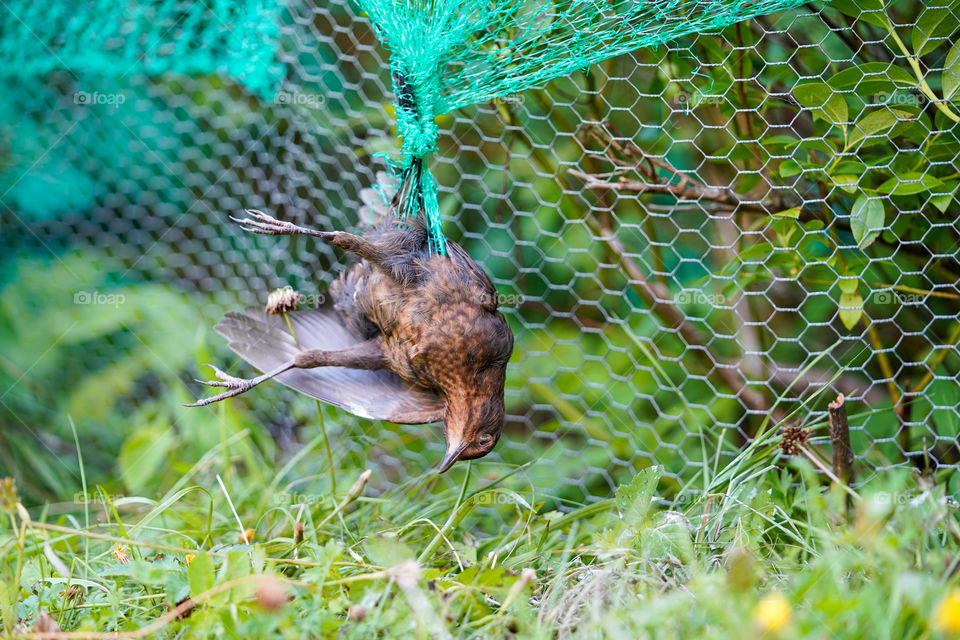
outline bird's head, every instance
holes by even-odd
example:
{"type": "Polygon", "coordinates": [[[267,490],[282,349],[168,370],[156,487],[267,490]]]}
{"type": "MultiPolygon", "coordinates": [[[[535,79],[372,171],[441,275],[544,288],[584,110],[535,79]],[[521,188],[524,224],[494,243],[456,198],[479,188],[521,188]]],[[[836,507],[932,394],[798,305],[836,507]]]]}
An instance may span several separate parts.
{"type": "Polygon", "coordinates": [[[499,439],[503,427],[504,409],[502,386],[499,396],[479,397],[462,401],[448,402],[443,424],[446,447],[446,452],[439,468],[440,473],[446,472],[456,461],[475,459],[487,455],[494,447],[499,439]]]}
{"type": "Polygon", "coordinates": [[[483,331],[483,338],[465,346],[458,358],[460,365],[456,375],[451,376],[451,384],[444,386],[445,409],[443,427],[446,444],[446,451],[438,472],[443,473],[457,461],[475,459],[487,455],[495,446],[501,434],[504,417],[504,389],[507,363],[513,350],[513,336],[501,314],[495,313],[494,330],[483,331]]]}

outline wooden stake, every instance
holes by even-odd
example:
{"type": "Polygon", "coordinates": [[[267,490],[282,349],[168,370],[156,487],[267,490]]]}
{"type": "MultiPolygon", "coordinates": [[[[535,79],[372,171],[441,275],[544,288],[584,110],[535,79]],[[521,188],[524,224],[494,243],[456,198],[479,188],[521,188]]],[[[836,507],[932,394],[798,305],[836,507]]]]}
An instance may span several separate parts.
{"type": "Polygon", "coordinates": [[[829,428],[833,454],[833,474],[845,484],[849,486],[852,480],[852,465],[854,461],[854,456],[851,448],[848,419],[845,406],[845,400],[843,394],[839,394],[836,400],[828,405],[829,421],[829,428]]]}

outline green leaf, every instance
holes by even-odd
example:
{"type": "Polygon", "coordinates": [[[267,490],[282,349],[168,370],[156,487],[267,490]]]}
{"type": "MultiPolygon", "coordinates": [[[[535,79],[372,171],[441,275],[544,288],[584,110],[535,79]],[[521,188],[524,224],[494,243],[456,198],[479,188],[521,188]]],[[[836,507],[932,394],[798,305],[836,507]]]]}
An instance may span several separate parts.
{"type": "Polygon", "coordinates": [[[892,92],[901,87],[917,87],[917,79],[904,68],[892,64],[881,62],[873,62],[847,68],[832,76],[827,82],[829,86],[838,91],[845,91],[856,90],[859,95],[863,95],[867,92],[887,91],[892,92]]]}
{"type": "Polygon", "coordinates": [[[893,28],[891,23],[885,12],[884,3],[880,0],[834,0],[828,5],[846,15],[889,30],[893,28]]]}
{"type": "Polygon", "coordinates": [[[926,6],[916,21],[912,34],[912,43],[915,54],[921,56],[933,50],[956,32],[960,24],[960,0],[931,0],[935,2],[946,2],[946,5],[932,6],[926,6]]]}
{"type": "Polygon", "coordinates": [[[942,80],[943,99],[949,100],[957,93],[960,88],[960,43],[955,43],[951,48],[946,57],[942,80]]]}
{"type": "Polygon", "coordinates": [[[628,526],[635,526],[644,520],[649,512],[652,502],[653,494],[662,475],[662,470],[658,465],[643,469],[637,473],[629,484],[618,486],[615,501],[622,518],[628,526]]]}
{"type": "Polygon", "coordinates": [[[848,110],[846,101],[829,86],[820,82],[797,85],[793,90],[793,97],[804,107],[812,110],[814,114],[835,125],[844,125],[848,118],[848,110]]]}
{"type": "Polygon", "coordinates": [[[167,579],[164,586],[167,597],[169,602],[180,602],[190,596],[190,587],[186,575],[180,572],[170,571],[167,575],[167,579]]]}
{"type": "Polygon", "coordinates": [[[143,560],[132,560],[124,567],[128,575],[134,580],[145,585],[160,586],[164,584],[167,578],[168,569],[143,560]]]}
{"type": "Polygon", "coordinates": [[[840,175],[835,175],[831,176],[835,185],[844,191],[852,194],[858,191],[859,175],[842,174],[840,175]]]}
{"type": "MultiPolygon", "coordinates": [[[[932,411],[932,416],[940,434],[949,437],[955,437],[960,431],[960,421],[956,409],[960,404],[960,389],[952,379],[937,379],[931,384],[930,393],[930,401],[938,407],[932,411]]],[[[947,375],[945,370],[941,367],[937,370],[938,375],[947,375]]]]}
{"type": "Polygon", "coordinates": [[[817,151],[823,153],[827,158],[831,158],[840,150],[831,138],[807,138],[802,140],[798,140],[795,145],[789,145],[787,149],[791,148],[795,150],[806,151],[817,151]]]}
{"type": "Polygon", "coordinates": [[[741,262],[754,261],[760,261],[774,251],[773,248],[768,242],[762,242],[749,247],[743,251],[739,252],[738,257],[741,262]]]}
{"type": "Polygon", "coordinates": [[[895,109],[882,108],[860,117],[852,127],[848,142],[848,148],[853,148],[859,143],[863,141],[868,145],[888,141],[887,137],[880,137],[879,134],[887,132],[900,121],[912,119],[912,114],[906,111],[895,109]],[[873,139],[867,140],[870,136],[878,136],[873,139]]]}
{"type": "Polygon", "coordinates": [[[457,576],[456,582],[462,585],[469,585],[475,588],[482,588],[482,591],[506,594],[511,586],[519,580],[520,576],[501,567],[493,568],[486,568],[475,566],[467,568],[457,576]]]}
{"type": "Polygon", "coordinates": [[[770,226],[778,235],[781,246],[786,246],[790,238],[796,230],[796,222],[787,218],[779,218],[775,217],[770,222],[770,226]]]}
{"type": "Polygon", "coordinates": [[[191,595],[195,596],[212,588],[214,584],[214,571],[212,559],[206,552],[198,552],[193,559],[188,568],[188,577],[191,595]]]}
{"type": "Polygon", "coordinates": [[[677,558],[686,563],[694,563],[695,556],[690,528],[690,523],[686,516],[676,511],[664,511],[656,514],[653,519],[653,525],[643,530],[640,537],[640,549],[642,556],[646,559],[662,559],[677,558]]]}
{"type": "Polygon", "coordinates": [[[243,549],[235,549],[230,551],[227,555],[226,561],[222,563],[221,570],[221,581],[227,581],[247,576],[251,574],[251,565],[249,553],[243,549]]]}
{"type": "Polygon", "coordinates": [[[910,172],[895,176],[887,180],[879,186],[877,190],[881,193],[899,196],[913,195],[937,188],[943,185],[942,181],[933,176],[916,172],[910,172]]]}
{"type": "Polygon", "coordinates": [[[382,536],[374,536],[365,541],[363,547],[368,558],[375,564],[386,567],[392,567],[400,564],[406,561],[414,560],[416,556],[412,550],[399,541],[396,537],[382,536]]]}
{"type": "Polygon", "coordinates": [[[862,251],[872,244],[879,235],[884,224],[884,211],[882,203],[876,199],[869,199],[865,196],[861,196],[855,202],[852,208],[850,226],[855,240],[862,251]]]}
{"type": "Polygon", "coordinates": [[[794,220],[798,219],[801,211],[801,207],[796,207],[779,212],[773,214],[774,217],[780,217],[794,219],[794,220]]]}
{"type": "Polygon", "coordinates": [[[842,322],[848,330],[852,330],[858,323],[862,315],[863,299],[859,293],[841,293],[839,300],[839,315],[842,322]]]}
{"type": "Polygon", "coordinates": [[[765,137],[761,140],[761,144],[764,148],[781,147],[796,142],[797,138],[793,136],[782,134],[765,137]]]}
{"type": "Polygon", "coordinates": [[[135,431],[124,441],[118,456],[118,461],[124,483],[130,491],[136,492],[143,488],[152,480],[154,476],[167,462],[167,456],[174,440],[173,430],[168,425],[146,425],[135,431]]]}
{"type": "MultiPolygon", "coordinates": [[[[945,213],[952,201],[953,197],[950,193],[941,195],[930,197],[930,203],[942,213],[945,213]]],[[[955,191],[956,186],[952,187],[955,191]]]]}
{"type": "MultiPolygon", "coordinates": [[[[219,581],[224,582],[251,575],[251,562],[249,552],[243,549],[234,549],[228,553],[225,561],[221,563],[219,581]]],[[[248,589],[235,587],[214,597],[212,602],[221,605],[227,603],[237,603],[244,598],[248,589]]]]}
{"type": "Polygon", "coordinates": [[[833,169],[832,174],[837,175],[854,175],[861,176],[867,172],[868,170],[865,164],[861,162],[849,161],[845,161],[837,164],[833,169]]]}
{"type": "MultiPolygon", "coordinates": [[[[14,620],[17,617],[12,613],[16,610],[11,605],[11,600],[8,589],[5,582],[0,581],[0,613],[6,621],[14,620]]],[[[12,626],[8,622],[8,631],[12,626]]]]}
{"type": "Polygon", "coordinates": [[[857,292],[859,285],[859,279],[855,276],[842,276],[837,281],[838,286],[843,294],[854,294],[857,292]]]}
{"type": "Polygon", "coordinates": [[[794,159],[786,159],[781,163],[779,171],[781,177],[790,177],[802,173],[802,168],[794,159]]]}

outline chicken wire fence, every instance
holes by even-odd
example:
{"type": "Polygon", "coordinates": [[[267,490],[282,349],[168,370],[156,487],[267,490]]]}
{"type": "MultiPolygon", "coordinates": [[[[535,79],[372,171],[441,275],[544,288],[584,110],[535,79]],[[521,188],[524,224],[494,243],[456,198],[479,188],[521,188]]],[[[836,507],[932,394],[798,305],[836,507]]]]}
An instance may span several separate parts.
{"type": "MultiPolygon", "coordinates": [[[[839,2],[810,4],[616,57],[541,86],[439,117],[439,148],[432,160],[446,236],[462,245],[490,274],[517,342],[507,375],[505,437],[474,469],[491,479],[534,459],[519,475],[561,506],[601,499],[638,468],[659,463],[678,484],[729,462],[771,418],[813,428],[813,445],[826,451],[826,403],[845,393],[859,478],[896,467],[955,469],[960,418],[957,186],[960,61],[953,39],[960,17],[956,2],[839,2]]],[[[395,154],[390,66],[365,17],[344,1],[284,3],[270,32],[211,7],[200,15],[212,37],[206,58],[177,46],[183,17],[172,11],[118,74],[86,60],[82,36],[74,48],[26,47],[10,39],[30,22],[5,4],[0,134],[4,315],[1,465],[24,465],[48,451],[64,460],[75,457],[70,420],[101,457],[113,456],[134,430],[160,443],[166,428],[203,440],[199,422],[227,414],[264,425],[285,448],[299,447],[319,421],[313,403],[276,384],[263,385],[225,408],[185,409],[178,404],[201,396],[202,361],[228,363],[231,374],[251,374],[210,329],[225,310],[265,302],[270,290],[288,283],[315,302],[345,263],[345,256],[310,238],[263,238],[246,234],[227,218],[251,207],[315,229],[362,229],[386,154],[395,154]]],[[[440,427],[375,424],[325,406],[322,414],[339,467],[370,465],[382,487],[424,471],[443,455],[440,427]]],[[[22,471],[22,482],[55,490],[70,483],[22,471]]]]}

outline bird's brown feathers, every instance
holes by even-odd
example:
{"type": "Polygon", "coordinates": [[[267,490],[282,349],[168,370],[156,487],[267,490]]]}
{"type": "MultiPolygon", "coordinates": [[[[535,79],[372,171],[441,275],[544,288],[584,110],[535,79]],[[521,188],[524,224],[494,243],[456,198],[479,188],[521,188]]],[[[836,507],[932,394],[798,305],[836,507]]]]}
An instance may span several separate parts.
{"type": "MultiPolygon", "coordinates": [[[[372,341],[382,350],[384,367],[376,371],[330,367],[290,370],[276,377],[286,385],[362,416],[411,423],[443,419],[449,449],[451,438],[458,439],[459,460],[488,454],[499,437],[504,415],[504,386],[506,365],[513,349],[513,336],[502,314],[497,311],[497,290],[480,266],[456,243],[447,242],[447,256],[430,253],[422,222],[389,218],[364,233],[362,239],[376,252],[377,260],[361,260],[343,272],[328,290],[333,303],[314,311],[289,313],[300,349],[334,350],[372,341]]],[[[217,327],[237,353],[262,370],[269,370],[298,350],[281,319],[250,311],[243,314],[229,314],[217,327]]]]}

